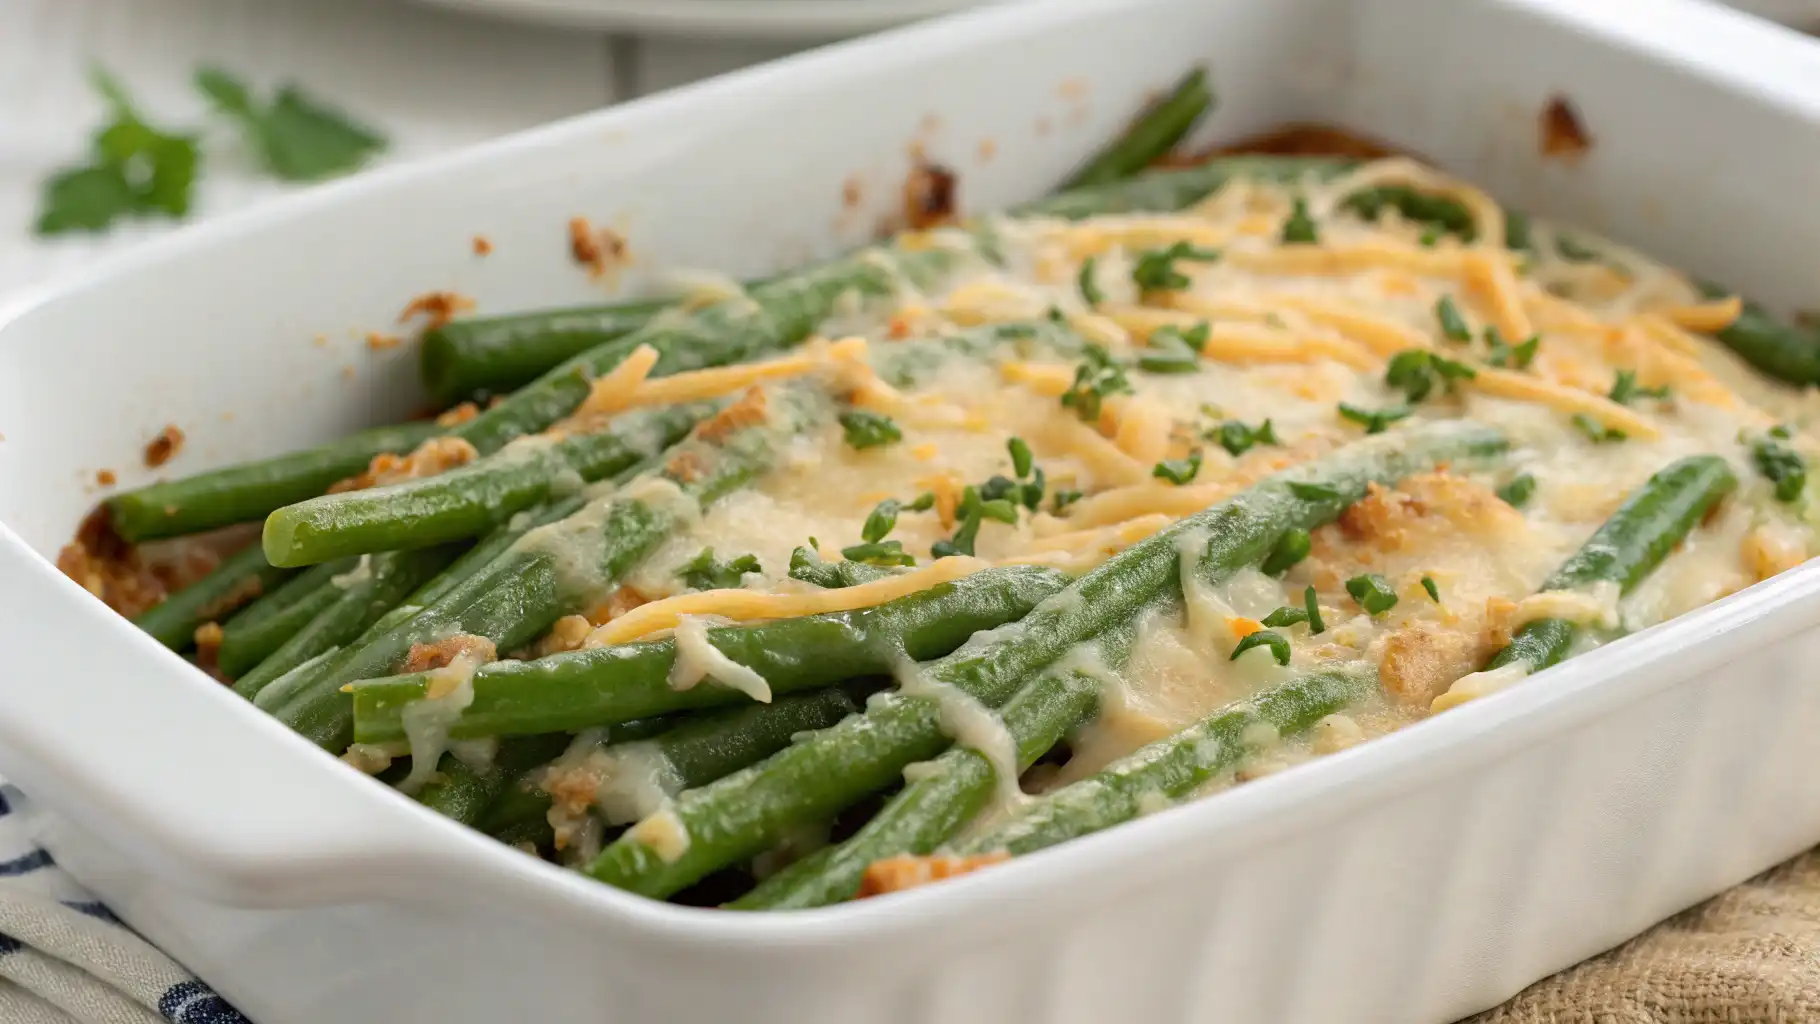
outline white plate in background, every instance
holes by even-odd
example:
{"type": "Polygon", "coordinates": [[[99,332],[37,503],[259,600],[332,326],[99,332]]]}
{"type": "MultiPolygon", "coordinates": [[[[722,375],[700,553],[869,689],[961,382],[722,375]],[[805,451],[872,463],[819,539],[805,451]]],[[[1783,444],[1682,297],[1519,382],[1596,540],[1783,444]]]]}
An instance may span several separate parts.
{"type": "Polygon", "coordinates": [[[676,34],[805,39],[828,39],[875,31],[925,18],[1002,0],[419,0],[441,6],[473,10],[507,18],[594,29],[676,34]]]}

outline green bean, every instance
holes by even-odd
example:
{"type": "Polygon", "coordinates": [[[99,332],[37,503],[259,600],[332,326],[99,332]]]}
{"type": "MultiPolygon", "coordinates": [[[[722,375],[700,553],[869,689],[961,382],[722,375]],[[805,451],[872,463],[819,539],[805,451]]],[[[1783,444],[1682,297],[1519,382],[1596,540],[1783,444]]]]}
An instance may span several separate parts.
{"type": "MultiPolygon", "coordinates": [[[[905,786],[853,836],[801,860],[766,880],[728,907],[735,909],[803,909],[852,899],[869,864],[898,854],[931,854],[985,807],[999,781],[992,759],[974,748],[956,745],[918,770],[905,786]]],[[[1096,713],[1108,673],[1122,668],[1135,635],[1134,621],[1105,634],[1093,644],[1097,661],[1065,659],[1039,673],[1005,704],[999,716],[1015,745],[1019,774],[1096,713]]]]}
{"type": "Polygon", "coordinates": [[[236,679],[261,662],[325,608],[334,601],[339,592],[332,582],[333,578],[353,570],[359,560],[351,558],[312,567],[289,580],[271,593],[244,608],[224,624],[222,640],[216,658],[217,669],[227,678],[236,679]]]}
{"type": "Polygon", "coordinates": [[[1375,673],[1364,668],[1317,671],[1222,709],[1179,733],[1141,748],[1090,777],[1045,794],[1006,821],[959,845],[959,853],[968,854],[1005,850],[1020,856],[1137,818],[1151,799],[1179,800],[1234,765],[1253,748],[1261,723],[1278,737],[1297,734],[1367,694],[1375,685],[1375,673]]]}
{"type": "Polygon", "coordinates": [[[531,769],[560,755],[569,744],[569,737],[561,734],[516,738],[501,742],[489,764],[472,765],[451,754],[444,754],[438,765],[438,778],[425,785],[416,795],[417,800],[438,813],[467,825],[473,826],[509,784],[531,769]]]}
{"type": "MultiPolygon", "coordinates": [[[[1375,435],[1330,456],[1286,471],[1126,549],[1041,604],[1018,623],[1000,628],[917,670],[923,684],[947,685],[991,708],[1005,702],[1027,676],[1056,661],[1076,645],[1102,635],[1179,587],[1183,560],[1203,579],[1214,583],[1266,557],[1285,532],[1330,523],[1374,482],[1388,484],[1442,461],[1457,462],[1501,452],[1506,445],[1501,433],[1472,424],[1440,423],[1375,435]]],[[[908,763],[937,756],[948,744],[936,699],[899,693],[875,695],[864,714],[805,737],[767,760],[677,798],[674,806],[640,823],[604,850],[585,870],[595,879],[651,897],[665,896],[771,846],[791,827],[827,819],[855,801],[890,784],[908,763]]]]}
{"type": "Polygon", "coordinates": [[[276,510],[266,519],[263,541],[268,558],[282,565],[310,564],[359,553],[429,546],[483,534],[520,511],[545,502],[560,490],[616,474],[672,445],[712,408],[701,403],[635,411],[616,419],[607,430],[552,439],[524,437],[490,456],[436,475],[382,487],[324,495],[276,510]]]}
{"type": "MultiPolygon", "coordinates": [[[[877,605],[852,611],[783,619],[756,625],[715,627],[707,631],[708,642],[732,661],[755,670],[777,694],[824,687],[849,678],[889,672],[897,659],[926,660],[952,651],[976,632],[1017,620],[1068,584],[1067,577],[1051,569],[1010,565],[979,572],[877,605]]],[[[678,691],[669,680],[677,657],[674,639],[575,650],[532,661],[499,661],[481,668],[473,678],[474,700],[452,724],[453,738],[573,731],[671,712],[747,701],[739,690],[709,683],[678,691]]],[[[428,676],[422,673],[358,682],[353,687],[357,742],[384,743],[403,738],[403,709],[424,697],[428,676]]]]}
{"type": "Polygon", "coordinates": [[[561,616],[578,611],[599,597],[666,539],[691,507],[700,509],[749,484],[774,464],[781,440],[832,418],[832,404],[819,387],[789,386],[769,390],[763,418],[708,437],[701,432],[678,447],[662,469],[595,498],[571,516],[527,536],[436,602],[376,640],[349,650],[277,716],[290,727],[333,752],[353,739],[353,702],[341,685],[394,672],[416,643],[435,643],[457,633],[484,637],[506,652],[533,641],[561,616]],[[674,501],[655,496],[666,489],[674,501]]]}
{"type": "Polygon", "coordinates": [[[364,431],[319,447],[232,466],[118,494],[106,502],[113,528],[121,537],[134,542],[200,532],[236,523],[257,520],[276,508],[317,495],[334,483],[365,470],[374,455],[407,452],[444,429],[427,420],[364,431]]]}
{"type": "MultiPolygon", "coordinates": [[[[1776,379],[1798,385],[1820,384],[1820,334],[1811,329],[1780,322],[1756,302],[1745,302],[1742,312],[1729,326],[1714,333],[1715,338],[1760,371],[1776,379]]],[[[1723,297],[1733,293],[1710,285],[1701,287],[1707,298],[1723,297]]]]}
{"type": "MultiPolygon", "coordinates": [[[[1738,483],[1727,461],[1715,455],[1698,455],[1680,459],[1654,474],[1615,511],[1542,585],[1542,592],[1575,590],[1601,583],[1618,584],[1619,594],[1628,593],[1656,568],[1738,483]]],[[[1519,661],[1533,674],[1557,663],[1568,655],[1579,634],[1580,625],[1567,619],[1547,618],[1529,621],[1514,634],[1510,644],[1492,656],[1486,667],[1490,671],[1519,661]]]]}
{"type": "MultiPolygon", "coordinates": [[[[547,816],[554,802],[538,784],[552,764],[539,764],[509,780],[475,823],[478,829],[508,844],[527,844],[542,850],[552,845],[553,831],[547,816]]],[[[592,731],[599,733],[598,745],[627,744],[657,736],[676,726],[680,720],[676,718],[653,718],[624,723],[608,729],[592,731]]]]}
{"type": "Polygon", "coordinates": [[[1355,165],[1356,161],[1327,157],[1236,156],[1214,160],[1188,168],[1149,171],[1120,182],[1068,192],[1024,204],[1012,209],[1013,216],[1045,216],[1076,220],[1098,215],[1140,212],[1167,212],[1183,209],[1218,191],[1233,178],[1283,182],[1334,177],[1355,165]]]}
{"type": "Polygon", "coordinates": [[[325,651],[347,644],[379,621],[405,597],[446,568],[460,554],[456,545],[363,556],[364,563],[329,585],[330,599],[313,617],[234,684],[236,692],[250,699],[257,698],[262,690],[283,675],[325,651]]]}
{"type": "Polygon", "coordinates": [[[1174,147],[1212,107],[1214,98],[1208,85],[1204,67],[1196,66],[1180,79],[1167,95],[1148,107],[1116,138],[1087,161],[1063,183],[1062,189],[1069,190],[1101,186],[1124,180],[1142,171],[1158,159],[1168,154],[1174,147]]]}
{"type": "Polygon", "coordinates": [[[237,608],[276,587],[293,574],[293,570],[271,567],[256,543],[222,559],[214,570],[155,605],[132,620],[135,625],[168,648],[180,651],[192,645],[196,629],[206,623],[222,619],[237,608]]]}
{"type": "Polygon", "coordinates": [[[654,299],[455,320],[424,331],[419,348],[421,378],[430,397],[442,406],[506,393],[530,382],[565,360],[644,327],[654,316],[677,305],[674,299],[654,299]]]}
{"type": "Polygon", "coordinates": [[[659,376],[753,359],[789,348],[812,333],[845,295],[878,296],[893,293],[900,281],[927,282],[947,269],[955,257],[942,249],[911,252],[870,249],[850,257],[823,263],[753,288],[747,296],[722,302],[676,319],[661,318],[632,333],[589,350],[548,371],[489,410],[450,432],[487,455],[515,438],[544,429],[574,410],[589,394],[592,379],[611,370],[639,346],[650,345],[660,356],[650,375],[659,376]]]}
{"type": "Polygon", "coordinates": [[[843,589],[885,578],[896,573],[895,569],[846,560],[838,561],[825,561],[815,552],[806,547],[799,547],[793,550],[787,576],[828,589],[843,589]]]}

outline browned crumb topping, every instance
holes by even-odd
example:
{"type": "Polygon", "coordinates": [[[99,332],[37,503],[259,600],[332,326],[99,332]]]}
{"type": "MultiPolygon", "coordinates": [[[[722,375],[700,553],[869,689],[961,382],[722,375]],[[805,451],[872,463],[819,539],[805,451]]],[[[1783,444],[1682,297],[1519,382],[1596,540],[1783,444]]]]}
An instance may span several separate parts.
{"type": "Polygon", "coordinates": [[[99,486],[108,487],[113,486],[117,481],[117,477],[114,471],[110,469],[104,468],[97,471],[95,475],[96,482],[99,486]]]}
{"type": "Polygon", "coordinates": [[[703,440],[711,442],[719,441],[736,430],[764,422],[768,414],[767,400],[764,392],[755,387],[750,389],[738,400],[696,427],[696,435],[703,440]]]}
{"type": "Polygon", "coordinates": [[[404,342],[400,336],[376,332],[368,332],[365,337],[365,344],[370,351],[385,351],[398,347],[404,342]]]}
{"type": "Polygon", "coordinates": [[[472,241],[472,249],[475,255],[484,257],[491,254],[493,250],[493,245],[489,239],[481,235],[475,235],[472,241]]]}
{"type": "Polygon", "coordinates": [[[495,644],[486,637],[462,633],[434,643],[418,643],[411,647],[401,671],[406,673],[421,672],[447,667],[457,659],[465,656],[479,664],[489,663],[497,659],[495,644]]]}
{"type": "Polygon", "coordinates": [[[1572,162],[1592,148],[1593,140],[1571,103],[1564,97],[1556,96],[1550,100],[1541,113],[1539,123],[1541,152],[1546,157],[1560,158],[1572,162]]]}
{"type": "Polygon", "coordinates": [[[143,455],[144,465],[155,468],[163,465],[180,452],[185,440],[184,432],[174,424],[167,424],[157,436],[145,446],[143,455]]]}
{"type": "Polygon", "coordinates": [[[912,168],[905,182],[903,192],[903,211],[905,224],[912,230],[924,230],[952,223],[955,219],[957,178],[954,173],[940,165],[920,160],[912,168]]]}
{"type": "Polygon", "coordinates": [[[534,657],[538,658],[579,649],[594,626],[584,615],[569,615],[558,619],[552,626],[548,633],[538,641],[534,648],[534,657]]]}
{"type": "Polygon", "coordinates": [[[1003,850],[990,853],[962,856],[938,854],[924,856],[900,855],[873,862],[866,869],[856,896],[862,898],[900,891],[962,875],[1009,860],[1011,855],[1003,850]]]}
{"type": "Polygon", "coordinates": [[[258,539],[257,524],[137,546],[128,543],[114,532],[104,505],[91,512],[81,524],[74,539],[61,550],[56,561],[59,570],[122,615],[132,619],[160,602],[171,592],[183,588],[217,568],[222,557],[258,539]]]}
{"type": "Polygon", "coordinates": [[[628,248],[625,239],[610,228],[594,229],[587,218],[577,216],[569,221],[570,254],[577,263],[587,267],[591,277],[601,277],[627,260],[628,248]]]}
{"type": "Polygon", "coordinates": [[[1429,622],[1416,621],[1394,632],[1387,638],[1380,666],[1380,683],[1385,693],[1402,703],[1426,706],[1455,680],[1477,669],[1492,651],[1474,634],[1446,628],[1429,622]]]}
{"type": "Polygon", "coordinates": [[[383,452],[372,459],[367,470],[357,476],[336,482],[328,490],[329,494],[358,490],[432,476],[473,461],[480,455],[471,443],[456,437],[442,436],[427,440],[406,456],[383,452]]]}
{"type": "Polygon", "coordinates": [[[674,454],[665,464],[665,473],[675,480],[685,483],[693,482],[702,478],[708,466],[699,452],[685,449],[674,454]]]}
{"type": "Polygon", "coordinates": [[[222,626],[218,622],[208,621],[197,627],[193,635],[195,647],[195,664],[219,680],[226,681],[218,671],[218,655],[224,634],[222,626]]]}
{"type": "Polygon", "coordinates": [[[435,417],[436,424],[443,427],[454,427],[468,422],[476,418],[480,414],[475,402],[467,401],[445,411],[435,417]]]}
{"type": "Polygon", "coordinates": [[[637,590],[629,586],[621,586],[611,593],[606,600],[587,610],[586,617],[591,624],[597,626],[602,625],[648,602],[649,599],[637,590]]]}
{"type": "Polygon", "coordinates": [[[415,297],[404,308],[397,321],[402,325],[421,313],[427,317],[426,329],[433,329],[443,326],[460,313],[473,309],[476,305],[471,298],[452,291],[431,291],[415,297]]]}

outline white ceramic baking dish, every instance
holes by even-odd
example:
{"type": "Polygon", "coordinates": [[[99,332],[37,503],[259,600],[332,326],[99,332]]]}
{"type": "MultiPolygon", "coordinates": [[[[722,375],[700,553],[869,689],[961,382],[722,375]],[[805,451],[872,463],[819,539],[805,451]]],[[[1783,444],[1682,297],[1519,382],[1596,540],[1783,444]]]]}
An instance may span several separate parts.
{"type": "Polygon", "coordinates": [[[171,419],[192,438],[172,472],[296,446],[412,407],[409,353],[369,354],[356,334],[387,327],[409,295],[453,287],[493,310],[582,299],[594,288],[566,259],[564,223],[576,213],[622,227],[644,268],[687,265],[755,274],[857,241],[892,204],[913,143],[958,167],[973,207],[1035,194],[1192,60],[1210,61],[1223,99],[1213,130],[1230,137],[1295,118],[1339,122],[1417,150],[1526,207],[1593,223],[1678,263],[1787,305],[1820,292],[1820,49],[1786,31],[1690,0],[1146,0],[1068,2],[1000,8],[814,54],[413,167],[370,176],[179,236],[12,311],[0,340],[0,768],[42,803],[42,835],[59,860],[261,1022],[550,1021],[937,1022],[1444,1021],[1482,1007],[1820,840],[1812,738],[1820,734],[1820,568],[1798,570],[1390,738],[952,884],[814,913],[762,916],[683,909],[634,898],[520,855],[445,821],[322,755],[115,618],[47,562],[95,496],[85,484],[103,466],[139,483],[138,446],[171,419]],[[1597,142],[1576,168],[1537,158],[1535,115],[1552,94],[1571,96],[1597,142]],[[842,205],[847,182],[859,183],[860,210],[842,205]]]}

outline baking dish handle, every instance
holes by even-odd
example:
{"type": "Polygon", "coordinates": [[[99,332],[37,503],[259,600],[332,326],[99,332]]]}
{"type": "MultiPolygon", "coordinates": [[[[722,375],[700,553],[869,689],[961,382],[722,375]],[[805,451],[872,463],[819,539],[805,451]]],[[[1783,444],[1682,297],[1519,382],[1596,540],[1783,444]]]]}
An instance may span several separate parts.
{"type": "Polygon", "coordinates": [[[248,906],[294,906],[435,895],[439,901],[474,887],[447,883],[458,874],[470,877],[480,837],[340,765],[109,612],[0,525],[0,647],[9,653],[0,681],[0,769],[29,796],[116,851],[129,851],[164,879],[218,902],[248,906]],[[80,646],[81,679],[71,680],[69,649],[80,646]]]}

